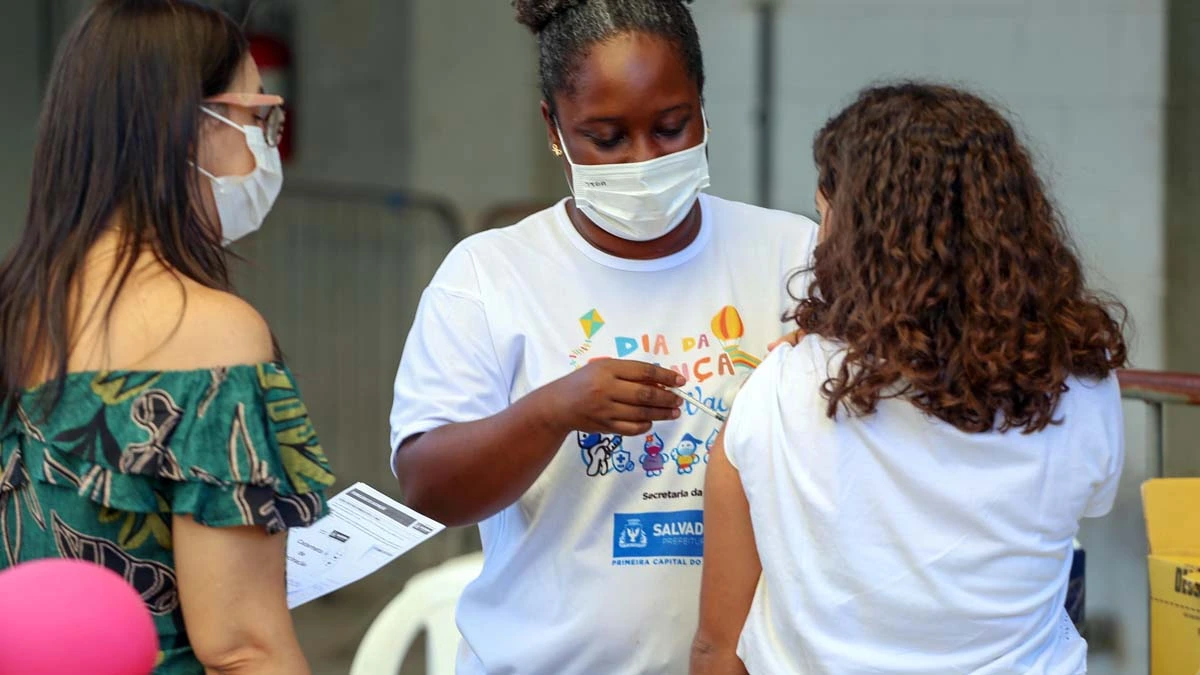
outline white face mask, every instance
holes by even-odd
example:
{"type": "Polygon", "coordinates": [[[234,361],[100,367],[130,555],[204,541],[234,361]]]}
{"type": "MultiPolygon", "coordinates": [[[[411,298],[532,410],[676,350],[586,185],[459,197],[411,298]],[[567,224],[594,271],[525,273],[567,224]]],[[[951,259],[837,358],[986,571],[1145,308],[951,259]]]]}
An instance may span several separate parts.
{"type": "MultiPolygon", "coordinates": [[[[701,191],[710,185],[707,151],[708,134],[706,121],[702,118],[706,126],[704,141],[694,147],[644,162],[619,164],[583,165],[572,162],[564,141],[562,147],[572,171],[572,190],[576,205],[594,224],[617,237],[632,241],[647,241],[659,238],[672,230],[686,218],[701,191]]],[[[558,129],[560,141],[563,133],[558,129]]]]}
{"type": "Polygon", "coordinates": [[[257,125],[240,125],[217,113],[202,107],[203,112],[243,132],[247,145],[254,157],[256,165],[253,171],[243,176],[215,176],[197,165],[198,170],[212,181],[214,198],[219,216],[224,244],[228,245],[258,230],[282,189],[283,179],[279,149],[268,145],[262,128],[257,125]]]}

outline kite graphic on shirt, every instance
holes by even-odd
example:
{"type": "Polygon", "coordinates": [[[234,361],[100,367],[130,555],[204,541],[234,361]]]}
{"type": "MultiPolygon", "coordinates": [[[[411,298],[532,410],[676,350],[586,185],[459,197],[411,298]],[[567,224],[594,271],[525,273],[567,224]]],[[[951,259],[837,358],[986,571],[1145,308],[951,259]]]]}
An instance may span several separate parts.
{"type": "Polygon", "coordinates": [[[581,367],[587,362],[583,357],[591,350],[593,337],[604,327],[605,321],[597,309],[593,308],[580,317],[579,323],[585,337],[584,343],[572,350],[570,354],[570,364],[573,370],[581,367]]]}
{"type": "Polygon", "coordinates": [[[690,434],[685,434],[671,453],[672,458],[676,461],[678,474],[689,474],[693,472],[694,465],[698,463],[700,459],[697,454],[699,450],[705,444],[702,440],[690,434]]]}

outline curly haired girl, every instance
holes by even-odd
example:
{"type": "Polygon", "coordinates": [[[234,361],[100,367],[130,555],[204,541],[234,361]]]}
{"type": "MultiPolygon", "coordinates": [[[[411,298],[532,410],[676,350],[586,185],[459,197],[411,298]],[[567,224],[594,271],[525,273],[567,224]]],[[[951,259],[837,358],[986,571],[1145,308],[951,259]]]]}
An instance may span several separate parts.
{"type": "Polygon", "coordinates": [[[1086,647],[1063,609],[1074,539],[1081,518],[1102,516],[1111,509],[1123,461],[1123,424],[1115,370],[1126,362],[1122,306],[1085,286],[1080,262],[1027,152],[1004,117],[978,96],[943,86],[907,83],[868,89],[817,134],[814,146],[822,227],[807,295],[791,314],[799,328],[794,341],[775,350],[741,391],[723,435],[713,447],[705,492],[706,537],[700,627],[693,649],[693,673],[1050,673],[1073,675],[1086,670],[1086,647]]]}

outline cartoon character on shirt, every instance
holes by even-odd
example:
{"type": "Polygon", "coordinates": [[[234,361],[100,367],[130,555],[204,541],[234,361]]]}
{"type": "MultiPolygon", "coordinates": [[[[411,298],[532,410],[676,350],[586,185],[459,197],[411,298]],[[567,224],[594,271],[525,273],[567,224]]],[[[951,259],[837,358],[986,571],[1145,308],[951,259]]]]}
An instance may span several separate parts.
{"type": "Polygon", "coordinates": [[[665,465],[666,458],[663,454],[665,446],[660,436],[656,433],[652,433],[645,436],[644,452],[639,459],[640,464],[648,477],[660,476],[663,472],[665,465]]]}
{"type": "Polygon", "coordinates": [[[637,466],[633,461],[631,453],[619,444],[617,448],[612,455],[612,466],[618,473],[622,473],[634,471],[637,466]]]}
{"type": "Polygon", "coordinates": [[[621,450],[622,442],[622,436],[596,433],[577,432],[578,441],[581,451],[581,458],[587,469],[587,475],[592,477],[606,475],[613,469],[614,454],[621,450]]]}
{"type": "Polygon", "coordinates": [[[705,451],[703,461],[706,465],[709,463],[710,456],[712,449],[719,434],[719,429],[714,429],[708,438],[705,442],[705,451]]]}
{"type": "Polygon", "coordinates": [[[700,459],[697,455],[698,451],[704,445],[704,441],[689,434],[685,434],[673,450],[671,456],[677,463],[677,469],[679,474],[691,474],[695,465],[700,459]]]}

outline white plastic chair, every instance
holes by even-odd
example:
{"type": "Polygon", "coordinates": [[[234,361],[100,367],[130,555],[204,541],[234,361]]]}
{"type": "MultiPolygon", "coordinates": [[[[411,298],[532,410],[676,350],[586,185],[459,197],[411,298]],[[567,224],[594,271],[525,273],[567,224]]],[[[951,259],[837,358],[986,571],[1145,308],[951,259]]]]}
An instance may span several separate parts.
{"type": "Polygon", "coordinates": [[[483,564],[483,554],[475,553],[452,559],[438,566],[413,576],[400,593],[383,609],[370,626],[358,648],[349,675],[394,675],[398,673],[416,636],[424,629],[426,633],[426,675],[454,675],[460,637],[455,620],[455,610],[458,599],[465,587],[479,575],[483,564]]]}

